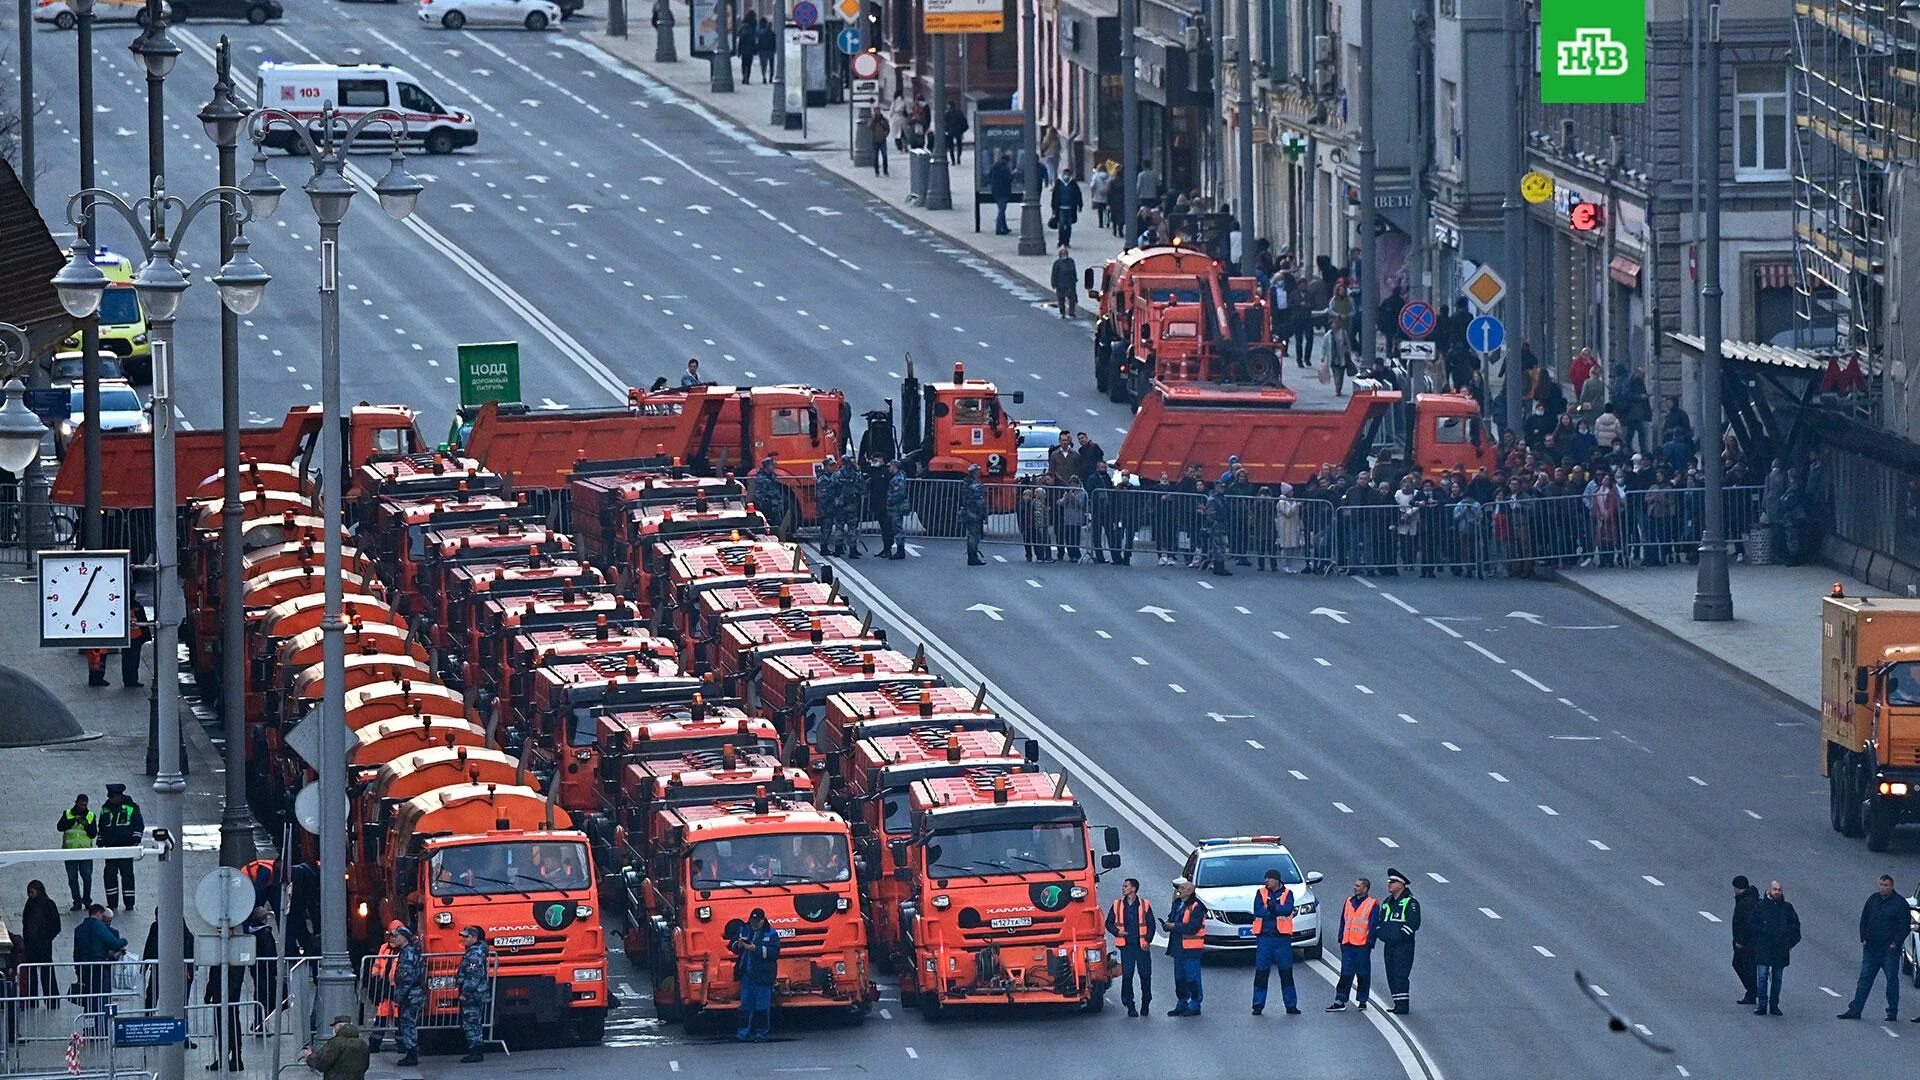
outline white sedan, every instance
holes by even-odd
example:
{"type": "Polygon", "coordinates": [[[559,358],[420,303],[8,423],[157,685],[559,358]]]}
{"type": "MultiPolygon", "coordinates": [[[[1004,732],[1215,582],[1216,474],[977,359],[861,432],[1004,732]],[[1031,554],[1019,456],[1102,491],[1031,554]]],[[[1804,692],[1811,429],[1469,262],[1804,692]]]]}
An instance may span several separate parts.
{"type": "Polygon", "coordinates": [[[1252,951],[1256,946],[1251,905],[1268,869],[1278,869],[1282,880],[1294,893],[1295,909],[1291,939],[1295,952],[1306,961],[1318,960],[1323,953],[1317,897],[1313,887],[1323,879],[1319,872],[1302,873],[1291,852],[1277,836],[1243,836],[1200,840],[1183,865],[1183,874],[1196,883],[1196,894],[1207,907],[1204,952],[1216,954],[1252,951]]]}
{"type": "Polygon", "coordinates": [[[451,30],[458,30],[466,26],[515,26],[534,31],[542,31],[560,22],[563,16],[561,7],[550,0],[420,0],[417,11],[420,21],[429,25],[438,25],[451,30]]]}

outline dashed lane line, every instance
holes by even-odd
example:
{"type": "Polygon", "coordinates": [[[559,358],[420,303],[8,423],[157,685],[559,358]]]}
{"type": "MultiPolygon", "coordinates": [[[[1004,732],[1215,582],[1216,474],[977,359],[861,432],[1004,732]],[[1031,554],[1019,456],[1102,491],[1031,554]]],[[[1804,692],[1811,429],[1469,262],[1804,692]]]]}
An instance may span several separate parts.
{"type": "Polygon", "coordinates": [[[1500,657],[1485,647],[1476,642],[1468,640],[1466,643],[1469,648],[1474,650],[1493,662],[1505,666],[1506,662],[1500,657]]]}

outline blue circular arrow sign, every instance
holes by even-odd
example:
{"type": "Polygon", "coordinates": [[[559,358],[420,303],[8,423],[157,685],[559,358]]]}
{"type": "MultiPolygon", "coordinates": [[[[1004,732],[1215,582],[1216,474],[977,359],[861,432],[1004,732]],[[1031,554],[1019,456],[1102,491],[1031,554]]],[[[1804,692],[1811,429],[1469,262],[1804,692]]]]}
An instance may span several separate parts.
{"type": "Polygon", "coordinates": [[[837,35],[836,40],[837,47],[842,53],[850,56],[860,51],[861,47],[861,34],[859,28],[855,26],[847,26],[837,35]]]}
{"type": "Polygon", "coordinates": [[[1500,349],[1504,342],[1505,328],[1498,318],[1482,314],[1471,321],[1467,330],[1468,345],[1475,351],[1481,353],[1489,353],[1500,349]]]}

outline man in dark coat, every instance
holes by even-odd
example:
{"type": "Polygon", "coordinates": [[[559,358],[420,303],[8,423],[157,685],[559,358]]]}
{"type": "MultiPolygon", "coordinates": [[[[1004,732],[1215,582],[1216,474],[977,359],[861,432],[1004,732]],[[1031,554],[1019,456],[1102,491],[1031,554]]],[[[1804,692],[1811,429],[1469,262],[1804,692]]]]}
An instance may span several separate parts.
{"type": "Polygon", "coordinates": [[[1071,171],[1063,169],[1053,188],[1050,204],[1058,235],[1057,245],[1062,248],[1070,246],[1073,225],[1084,205],[1082,192],[1071,171]]]}
{"type": "Polygon", "coordinates": [[[736,1033],[737,1041],[766,1041],[770,1033],[772,999],[781,944],[780,935],[770,926],[763,910],[756,908],[750,914],[749,919],[729,941],[728,948],[735,956],[735,974],[740,986],[739,1022],[736,1033]]]}
{"type": "Polygon", "coordinates": [[[1879,876],[1876,890],[1865,900],[1859,921],[1859,936],[1862,948],[1862,960],[1854,996],[1846,1011],[1838,1016],[1843,1019],[1859,1019],[1876,978],[1884,973],[1886,977],[1886,1019],[1897,1020],[1902,950],[1910,929],[1910,909],[1904,897],[1900,896],[1890,875],[1879,876]]]}
{"type": "Polygon", "coordinates": [[[1015,176],[1010,153],[1002,152],[987,173],[989,193],[996,205],[997,213],[995,224],[995,235],[1008,235],[1011,231],[1007,219],[1007,207],[1012,199],[1015,176]]]}
{"type": "Polygon", "coordinates": [[[1736,1004],[1752,1005],[1757,1003],[1751,931],[1754,909],[1760,898],[1759,893],[1744,875],[1734,877],[1731,884],[1734,892],[1734,907],[1730,922],[1733,942],[1732,965],[1745,990],[1744,996],[1736,1004]]]}
{"type": "Polygon", "coordinates": [[[1801,925],[1793,905],[1785,900],[1781,884],[1777,880],[1770,882],[1765,897],[1755,905],[1751,926],[1751,933],[1756,970],[1757,1001],[1755,1015],[1781,1015],[1778,1004],[1783,974],[1790,961],[1790,951],[1801,941],[1801,925]]]}
{"type": "Polygon", "coordinates": [[[1058,256],[1051,268],[1050,281],[1055,293],[1057,309],[1061,318],[1069,318],[1077,314],[1078,269],[1067,247],[1063,245],[1058,248],[1058,256]]]}

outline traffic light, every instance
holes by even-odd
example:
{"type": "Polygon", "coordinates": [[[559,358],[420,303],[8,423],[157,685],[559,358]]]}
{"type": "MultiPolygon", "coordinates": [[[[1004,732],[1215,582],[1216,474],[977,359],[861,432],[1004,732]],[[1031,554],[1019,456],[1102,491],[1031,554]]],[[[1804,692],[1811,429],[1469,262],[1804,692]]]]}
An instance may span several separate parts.
{"type": "Polygon", "coordinates": [[[1605,225],[1605,213],[1602,204],[1580,201],[1574,201],[1569,208],[1569,225],[1574,231],[1591,232],[1600,230],[1605,225]]]}

